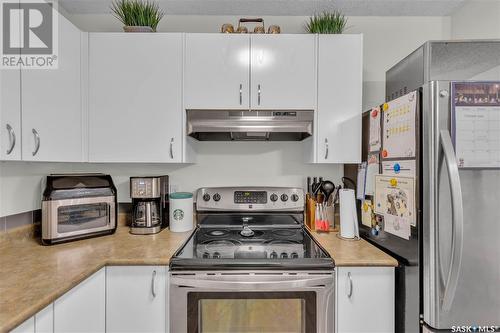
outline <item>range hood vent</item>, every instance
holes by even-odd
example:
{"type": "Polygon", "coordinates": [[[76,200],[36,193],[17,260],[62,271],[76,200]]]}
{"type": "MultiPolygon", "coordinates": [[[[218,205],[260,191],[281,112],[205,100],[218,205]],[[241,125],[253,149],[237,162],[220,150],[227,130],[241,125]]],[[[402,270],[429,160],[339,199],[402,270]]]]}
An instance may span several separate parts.
{"type": "Polygon", "coordinates": [[[300,141],[312,135],[314,114],[314,110],[272,111],[251,111],[217,110],[187,110],[187,134],[196,139],[202,141],[300,141]]]}

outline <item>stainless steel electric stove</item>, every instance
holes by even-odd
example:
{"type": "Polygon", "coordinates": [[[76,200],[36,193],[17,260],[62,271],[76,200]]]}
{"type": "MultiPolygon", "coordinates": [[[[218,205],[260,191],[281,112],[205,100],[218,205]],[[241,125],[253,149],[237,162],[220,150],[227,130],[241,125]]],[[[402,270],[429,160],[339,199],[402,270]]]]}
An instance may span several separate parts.
{"type": "Polygon", "coordinates": [[[181,249],[176,252],[170,262],[170,311],[172,332],[246,332],[255,331],[278,332],[333,332],[334,261],[315,240],[304,226],[304,191],[299,188],[253,187],[219,188],[203,188],[198,191],[196,204],[197,228],[181,249]]]}

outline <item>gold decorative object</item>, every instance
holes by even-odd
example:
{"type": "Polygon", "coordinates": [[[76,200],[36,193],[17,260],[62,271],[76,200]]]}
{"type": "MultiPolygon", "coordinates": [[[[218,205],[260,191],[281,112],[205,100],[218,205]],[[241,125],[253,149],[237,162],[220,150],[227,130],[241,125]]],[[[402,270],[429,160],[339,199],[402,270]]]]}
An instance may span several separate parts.
{"type": "Polygon", "coordinates": [[[248,33],[248,29],[244,26],[238,26],[238,27],[236,31],[238,33],[248,33]]]}
{"type": "Polygon", "coordinates": [[[265,34],[265,30],[264,26],[257,26],[255,27],[253,32],[257,34],[265,34]]]}
{"type": "Polygon", "coordinates": [[[221,32],[224,33],[234,33],[234,28],[232,24],[228,23],[224,24],[223,24],[221,28],[221,32]]]}
{"type": "Polygon", "coordinates": [[[268,30],[268,34],[280,34],[281,32],[280,26],[276,25],[273,25],[269,26],[268,30]]]}

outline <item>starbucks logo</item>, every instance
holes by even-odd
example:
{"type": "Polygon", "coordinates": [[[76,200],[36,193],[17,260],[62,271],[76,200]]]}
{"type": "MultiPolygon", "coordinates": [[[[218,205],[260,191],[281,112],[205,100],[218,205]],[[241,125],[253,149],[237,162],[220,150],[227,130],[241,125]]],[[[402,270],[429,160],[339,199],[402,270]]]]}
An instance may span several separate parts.
{"type": "Polygon", "coordinates": [[[179,209],[175,209],[173,213],[173,218],[178,221],[182,220],[184,216],[184,214],[183,210],[179,209]]]}

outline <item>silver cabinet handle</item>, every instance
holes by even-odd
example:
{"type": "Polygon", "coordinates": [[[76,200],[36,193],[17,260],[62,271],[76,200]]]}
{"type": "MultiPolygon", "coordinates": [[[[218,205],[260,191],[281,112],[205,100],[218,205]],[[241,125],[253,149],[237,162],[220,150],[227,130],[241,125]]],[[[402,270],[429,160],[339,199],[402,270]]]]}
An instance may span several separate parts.
{"type": "Polygon", "coordinates": [[[258,84],[258,105],[262,104],[261,103],[261,86],[262,85],[258,84]]]}
{"type": "Polygon", "coordinates": [[[38,152],[40,147],[40,137],[37,131],[33,127],[32,132],[34,136],[35,142],[35,148],[31,155],[35,156],[38,152]]]}
{"type": "Polygon", "coordinates": [[[156,270],[153,270],[152,274],[151,287],[151,293],[154,299],[156,296],[156,274],[157,274],[156,270]]]}
{"type": "Polygon", "coordinates": [[[240,84],[239,87],[239,104],[242,105],[242,84],[240,84]]]}
{"type": "Polygon", "coordinates": [[[347,283],[346,292],[347,290],[346,294],[348,298],[351,298],[353,291],[353,283],[351,275],[351,272],[348,272],[347,274],[346,285],[347,283]]]}
{"type": "Polygon", "coordinates": [[[328,140],[326,137],[324,142],[325,144],[325,154],[324,158],[325,160],[328,159],[329,151],[329,147],[328,140]]]}
{"type": "Polygon", "coordinates": [[[170,155],[170,158],[173,159],[174,159],[173,146],[174,140],[173,136],[170,141],[169,151],[170,155]]]}
{"type": "Polygon", "coordinates": [[[6,127],[9,135],[9,139],[10,145],[6,152],[7,155],[11,154],[15,146],[16,142],[16,138],[15,133],[11,125],[10,124],[6,124],[6,127]]]}
{"type": "Polygon", "coordinates": [[[461,187],[458,167],[454,150],[449,131],[447,130],[440,130],[440,140],[444,155],[448,171],[450,186],[452,209],[452,248],[450,266],[446,282],[442,305],[442,309],[447,312],[450,310],[455,294],[458,282],[462,259],[463,243],[463,204],[461,187]]]}

